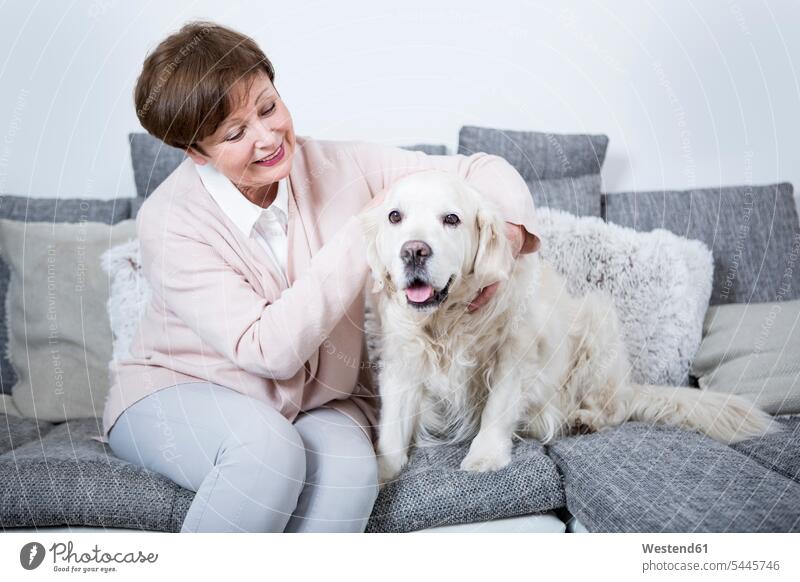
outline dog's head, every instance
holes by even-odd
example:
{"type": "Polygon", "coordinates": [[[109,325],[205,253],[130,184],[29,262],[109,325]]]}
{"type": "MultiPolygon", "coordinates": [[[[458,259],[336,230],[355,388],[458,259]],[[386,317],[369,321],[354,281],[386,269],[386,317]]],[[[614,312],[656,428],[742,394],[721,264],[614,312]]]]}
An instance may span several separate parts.
{"type": "Polygon", "coordinates": [[[382,291],[411,309],[423,312],[434,311],[447,301],[470,302],[481,288],[495,282],[507,279],[513,264],[513,257],[505,233],[505,223],[484,196],[456,175],[436,170],[430,170],[407,175],[387,189],[384,203],[361,215],[367,240],[367,258],[375,283],[373,291],[382,291]]]}

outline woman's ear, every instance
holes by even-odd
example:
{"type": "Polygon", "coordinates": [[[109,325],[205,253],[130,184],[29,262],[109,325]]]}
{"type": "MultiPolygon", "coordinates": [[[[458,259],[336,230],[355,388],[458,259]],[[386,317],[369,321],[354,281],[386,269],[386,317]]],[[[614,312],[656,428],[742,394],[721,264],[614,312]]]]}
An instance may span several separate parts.
{"type": "Polygon", "coordinates": [[[380,224],[380,219],[384,213],[381,205],[362,212],[358,215],[364,235],[366,246],[366,259],[373,278],[373,282],[372,293],[376,293],[389,288],[390,280],[388,271],[385,265],[381,262],[377,248],[380,224]]]}
{"type": "Polygon", "coordinates": [[[483,288],[496,282],[508,279],[514,261],[512,251],[504,233],[505,224],[496,214],[483,207],[478,210],[476,219],[478,236],[478,244],[473,266],[472,272],[478,283],[479,287],[483,288]]]}
{"type": "Polygon", "coordinates": [[[187,156],[191,158],[194,163],[201,166],[208,163],[208,158],[193,147],[189,146],[186,150],[187,156]]]}

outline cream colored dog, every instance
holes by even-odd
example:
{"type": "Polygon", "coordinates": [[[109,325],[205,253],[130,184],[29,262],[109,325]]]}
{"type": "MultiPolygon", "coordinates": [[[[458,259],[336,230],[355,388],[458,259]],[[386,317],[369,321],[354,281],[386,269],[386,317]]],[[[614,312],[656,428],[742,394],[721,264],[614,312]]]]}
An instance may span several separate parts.
{"type": "Polygon", "coordinates": [[[574,431],[595,431],[631,420],[661,423],[694,429],[727,444],[779,429],[769,415],[739,397],[687,388],[638,385],[629,380],[630,366],[612,301],[598,292],[579,298],[570,295],[561,276],[535,252],[513,260],[502,221],[483,196],[457,176],[439,170],[412,174],[395,183],[386,193],[385,202],[362,215],[367,235],[367,255],[374,279],[382,342],[379,384],[382,403],[378,445],[381,481],[393,478],[406,464],[411,443],[472,441],[460,468],[475,471],[499,470],[510,462],[513,436],[532,437],[544,443],[574,431]],[[494,297],[476,312],[467,312],[467,306],[483,286],[502,281],[494,297]]]}

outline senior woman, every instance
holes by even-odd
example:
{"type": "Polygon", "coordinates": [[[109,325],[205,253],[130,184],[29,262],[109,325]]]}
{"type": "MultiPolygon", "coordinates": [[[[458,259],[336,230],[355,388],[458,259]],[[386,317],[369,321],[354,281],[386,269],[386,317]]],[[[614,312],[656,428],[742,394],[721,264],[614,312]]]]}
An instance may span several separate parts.
{"type": "MultiPolygon", "coordinates": [[[[144,128],[165,143],[185,150],[189,156],[147,199],[136,216],[142,268],[152,293],[130,348],[130,356],[112,363],[112,382],[103,417],[103,438],[119,457],[159,473],[196,494],[180,531],[364,531],[378,491],[375,452],[377,405],[366,360],[363,314],[368,269],[358,213],[382,201],[382,192],[398,178],[411,172],[433,168],[458,173],[497,204],[509,224],[507,235],[519,253],[538,249],[532,200],[524,181],[503,159],[486,155],[433,156],[357,141],[323,141],[295,135],[288,108],[276,89],[273,65],[250,38],[211,22],[192,22],[161,42],[146,59],[135,90],[136,111],[144,128]]],[[[495,285],[486,288],[468,308],[472,311],[491,299],[495,285]]]]}

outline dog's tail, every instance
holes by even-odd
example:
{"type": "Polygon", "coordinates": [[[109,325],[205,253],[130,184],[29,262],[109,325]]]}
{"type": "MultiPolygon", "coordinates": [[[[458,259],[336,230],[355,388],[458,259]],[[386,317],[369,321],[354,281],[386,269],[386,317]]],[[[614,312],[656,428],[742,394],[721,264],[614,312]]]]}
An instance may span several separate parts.
{"type": "Polygon", "coordinates": [[[684,387],[632,384],[633,391],[630,402],[629,419],[676,426],[698,431],[722,443],[729,444],[780,431],[782,426],[768,414],[760,409],[752,402],[739,396],[684,387]]]}

